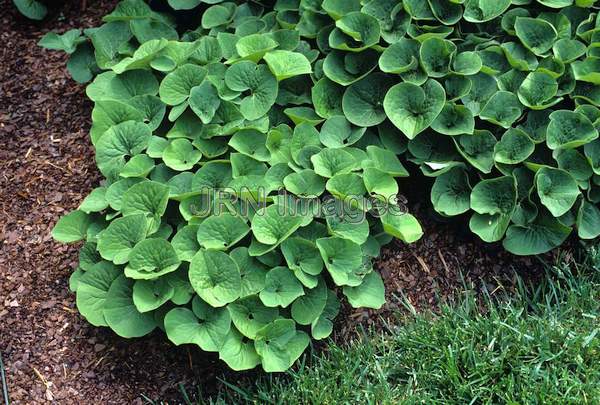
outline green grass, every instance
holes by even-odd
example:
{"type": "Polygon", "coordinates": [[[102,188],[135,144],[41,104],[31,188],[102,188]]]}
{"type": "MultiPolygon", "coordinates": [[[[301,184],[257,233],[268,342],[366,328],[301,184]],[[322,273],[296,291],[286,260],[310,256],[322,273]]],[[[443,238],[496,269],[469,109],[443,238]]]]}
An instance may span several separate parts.
{"type": "Polygon", "coordinates": [[[342,346],[330,345],[322,355],[309,354],[300,366],[282,376],[264,376],[251,381],[226,382],[217,396],[202,400],[209,403],[336,404],[440,403],[447,404],[600,404],[600,252],[595,248],[587,248],[587,256],[578,263],[563,258],[558,265],[548,266],[547,275],[535,286],[520,284],[518,296],[502,300],[487,298],[478,301],[473,294],[467,293],[459,306],[443,308],[439,315],[414,315],[410,320],[379,335],[361,338],[342,346]]]}
{"type": "Polygon", "coordinates": [[[4,366],[4,365],[1,352],[0,353],[0,379],[2,387],[2,394],[3,402],[5,405],[9,405],[10,401],[8,392],[8,388],[4,366]]]}

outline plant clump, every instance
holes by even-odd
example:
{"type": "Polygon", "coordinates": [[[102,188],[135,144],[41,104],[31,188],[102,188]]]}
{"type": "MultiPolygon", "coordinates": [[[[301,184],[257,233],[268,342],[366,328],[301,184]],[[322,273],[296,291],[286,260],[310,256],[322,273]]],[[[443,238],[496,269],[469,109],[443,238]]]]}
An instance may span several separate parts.
{"type": "Polygon", "coordinates": [[[202,350],[216,352],[235,371],[262,365],[267,372],[289,369],[311,340],[329,337],[343,295],[353,307],[379,308],[385,303],[383,282],[371,262],[394,237],[411,244],[423,234],[418,221],[401,205],[398,180],[419,168],[422,175],[432,178],[431,203],[441,216],[463,216],[474,233],[486,242],[498,242],[515,255],[541,254],[561,245],[575,229],[581,239],[600,236],[600,127],[599,21],[592,8],[594,1],[427,0],[280,0],[274,1],[168,0],[168,7],[154,8],[142,0],[124,0],[95,28],[45,36],[40,45],[72,54],[67,67],[76,81],[91,82],[85,91],[94,104],[90,136],[99,170],[107,179],[53,229],[53,237],[62,242],[85,241],[71,282],[80,312],[94,325],[107,326],[123,337],[138,337],[160,327],[174,344],[196,343],[202,350]]]}

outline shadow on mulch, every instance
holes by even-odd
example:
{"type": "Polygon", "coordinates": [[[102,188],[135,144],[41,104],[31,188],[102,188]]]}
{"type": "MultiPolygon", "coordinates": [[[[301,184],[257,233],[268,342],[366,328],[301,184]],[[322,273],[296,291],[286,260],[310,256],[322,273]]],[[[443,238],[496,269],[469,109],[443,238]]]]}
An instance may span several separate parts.
{"type": "MultiPolygon", "coordinates": [[[[0,348],[6,367],[10,395],[14,404],[58,402],[62,404],[100,403],[112,404],[143,403],[141,393],[150,398],[180,398],[176,385],[201,386],[204,392],[215,391],[218,376],[234,381],[241,376],[226,371],[215,355],[186,347],[173,347],[159,331],[145,338],[127,341],[104,329],[92,327],[77,314],[73,296],[68,289],[68,278],[77,261],[77,247],[60,245],[50,239],[50,230],[59,217],[77,206],[101,178],[95,167],[92,148],[87,137],[92,105],[85,97],[84,88],[70,80],[65,69],[66,57],[60,53],[44,51],[35,44],[49,30],[64,31],[71,28],[97,26],[101,17],[113,8],[117,0],[88,1],[87,10],[81,11],[82,1],[65,1],[59,11],[42,23],[30,23],[14,11],[10,0],[0,0],[0,175],[0,348]]],[[[376,266],[383,276],[388,290],[388,304],[380,311],[353,310],[346,307],[339,319],[336,340],[343,341],[354,333],[357,325],[375,326],[383,319],[392,319],[393,312],[404,309],[400,300],[404,296],[418,309],[435,309],[441,300],[448,299],[464,288],[458,273],[465,274],[466,281],[489,291],[514,289],[513,266],[526,275],[539,274],[539,266],[531,259],[516,259],[497,246],[478,242],[462,225],[442,224],[432,220],[425,209],[415,208],[418,216],[423,222],[426,234],[421,241],[409,247],[398,242],[386,248],[376,266]]],[[[409,196],[412,201],[427,201],[424,196],[409,196]]],[[[257,374],[253,372],[243,374],[247,379],[257,374]]]]}

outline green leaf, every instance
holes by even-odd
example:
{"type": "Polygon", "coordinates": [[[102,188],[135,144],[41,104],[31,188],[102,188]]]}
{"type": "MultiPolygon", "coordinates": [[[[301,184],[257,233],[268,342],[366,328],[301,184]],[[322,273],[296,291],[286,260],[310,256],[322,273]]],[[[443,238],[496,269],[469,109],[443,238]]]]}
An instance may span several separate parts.
{"type": "Polygon", "coordinates": [[[352,126],[345,116],[341,115],[336,115],[327,119],[321,128],[319,136],[320,142],[327,147],[332,148],[341,148],[356,143],[364,134],[366,130],[365,128],[352,126]]]}
{"type": "Polygon", "coordinates": [[[312,68],[309,60],[301,53],[283,50],[276,50],[268,52],[264,55],[264,59],[273,75],[280,81],[293,77],[312,73],[312,68]]]}
{"type": "Polygon", "coordinates": [[[483,108],[480,113],[480,118],[505,128],[510,128],[520,117],[522,113],[522,107],[517,96],[512,93],[504,91],[498,91],[489,99],[483,108]]]}
{"type": "Polygon", "coordinates": [[[510,252],[517,255],[535,255],[545,253],[562,244],[571,232],[571,229],[561,224],[558,220],[547,215],[540,215],[536,220],[527,226],[523,226],[513,225],[508,228],[506,238],[503,242],[504,248],[510,252]]]}
{"type": "Polygon", "coordinates": [[[521,103],[526,106],[533,109],[542,109],[560,100],[550,101],[556,96],[558,89],[558,82],[550,74],[538,71],[529,73],[518,89],[518,97],[521,103]]]}
{"type": "Polygon", "coordinates": [[[47,7],[42,3],[36,0],[13,0],[13,2],[21,14],[22,14],[28,18],[35,20],[40,20],[44,19],[47,14],[47,7]]]}
{"type": "Polygon", "coordinates": [[[82,211],[76,210],[60,218],[52,230],[52,237],[56,240],[63,243],[70,243],[79,241],[85,239],[87,236],[87,231],[93,219],[89,215],[82,211]]]}
{"type": "Polygon", "coordinates": [[[94,326],[108,326],[104,316],[104,306],[108,292],[114,280],[122,274],[122,271],[111,263],[105,261],[101,261],[93,266],[80,277],[77,283],[77,294],[76,301],[79,312],[94,326]]]}
{"type": "Polygon", "coordinates": [[[586,182],[593,174],[593,170],[588,161],[581,153],[574,149],[563,149],[565,150],[560,150],[554,155],[555,159],[558,163],[559,168],[568,172],[579,182],[586,182]]]}
{"type": "Polygon", "coordinates": [[[281,307],[286,308],[299,297],[305,294],[302,285],[297,279],[289,268],[280,266],[272,269],[267,273],[265,281],[265,287],[259,294],[260,299],[265,306],[270,307],[281,307]]]}
{"type": "Polygon", "coordinates": [[[536,185],[538,194],[543,205],[551,212],[553,216],[558,217],[566,213],[571,209],[580,193],[579,189],[575,180],[569,173],[561,169],[557,169],[548,167],[542,167],[536,174],[536,185]]]}
{"type": "Polygon", "coordinates": [[[169,42],[168,40],[164,38],[151,40],[140,45],[140,47],[135,51],[131,57],[126,57],[111,67],[115,73],[119,74],[129,70],[148,68],[153,60],[159,57],[160,53],[168,46],[169,42]]]}
{"type": "Polygon", "coordinates": [[[300,297],[293,302],[291,309],[292,318],[300,325],[310,325],[320,317],[327,303],[328,290],[324,281],[321,279],[317,286],[313,289],[308,290],[305,295],[300,297]]]}
{"type": "Polygon", "coordinates": [[[79,210],[89,214],[93,212],[99,212],[104,210],[108,207],[108,203],[106,200],[106,187],[97,187],[87,196],[79,206],[79,210]]]}
{"type": "Polygon", "coordinates": [[[360,175],[353,173],[343,173],[335,175],[327,181],[326,188],[331,194],[340,200],[345,201],[350,201],[362,207],[362,202],[355,200],[363,196],[366,191],[363,181],[360,175]]]}
{"type": "Polygon", "coordinates": [[[249,92],[249,95],[243,98],[240,105],[240,110],[246,119],[251,120],[255,120],[260,118],[268,112],[276,101],[278,93],[278,86],[276,77],[272,75],[267,66],[263,65],[258,65],[249,61],[242,61],[235,64],[228,69],[225,75],[225,82],[228,88],[234,91],[243,92],[249,92]]]}
{"type": "Polygon", "coordinates": [[[459,215],[466,212],[470,209],[470,200],[471,188],[468,177],[465,171],[461,168],[456,167],[445,173],[437,177],[431,190],[431,200],[435,210],[443,215],[452,216],[459,215]]]}
{"type": "Polygon", "coordinates": [[[312,102],[315,108],[315,112],[320,116],[327,119],[337,115],[343,114],[342,105],[342,99],[344,92],[344,88],[341,86],[325,77],[323,78],[313,85],[311,92],[312,102]]]}
{"type": "Polygon", "coordinates": [[[359,1],[355,0],[323,0],[322,5],[323,10],[336,21],[345,15],[355,11],[359,11],[361,7],[359,1]]]}
{"type": "Polygon", "coordinates": [[[553,52],[556,58],[560,60],[565,63],[570,63],[574,61],[585,54],[586,50],[586,46],[581,42],[575,39],[564,38],[560,39],[553,44],[553,52]]]}
{"type": "Polygon", "coordinates": [[[495,214],[510,215],[515,208],[517,197],[517,192],[515,180],[511,175],[482,181],[475,185],[471,193],[470,201],[471,207],[474,211],[480,214],[495,215],[495,214]]]}
{"type": "Polygon", "coordinates": [[[490,173],[494,164],[493,155],[495,146],[497,141],[491,132],[484,130],[483,131],[475,130],[473,135],[468,135],[460,136],[455,142],[460,153],[468,162],[483,173],[490,173]]]}
{"type": "Polygon", "coordinates": [[[348,285],[352,281],[352,272],[362,266],[362,253],[359,245],[349,240],[335,237],[317,239],[316,243],[326,267],[336,285],[348,285]]]}
{"type": "Polygon", "coordinates": [[[316,197],[322,194],[325,189],[325,179],[317,175],[310,168],[299,172],[290,174],[284,178],[285,189],[301,197],[316,197]]]}
{"type": "Polygon", "coordinates": [[[149,222],[143,214],[133,214],[122,218],[118,218],[112,221],[104,231],[99,234],[97,248],[101,256],[107,260],[112,261],[116,264],[125,264],[129,259],[130,253],[135,245],[145,239],[148,229],[149,222]]]}
{"type": "Polygon", "coordinates": [[[67,62],[67,69],[72,78],[79,83],[86,83],[93,79],[95,74],[99,73],[99,69],[94,55],[94,51],[90,43],[84,43],[79,45],[67,62]]]}
{"type": "Polygon", "coordinates": [[[327,55],[323,64],[323,71],[327,78],[343,86],[347,86],[363,78],[373,71],[377,66],[377,59],[379,54],[375,51],[371,50],[365,50],[365,51],[348,54],[340,51],[333,51],[327,55]]]}
{"type": "Polygon", "coordinates": [[[412,214],[401,212],[397,212],[392,208],[388,207],[388,212],[387,212],[381,216],[381,221],[385,232],[401,240],[406,243],[412,243],[420,239],[423,234],[422,229],[417,219],[412,214]]]}
{"type": "Polygon", "coordinates": [[[257,353],[261,356],[263,369],[267,372],[281,372],[287,370],[300,356],[309,344],[309,340],[308,335],[302,331],[296,331],[294,320],[286,319],[278,319],[263,327],[257,334],[257,338],[255,342],[255,346],[257,353]]]}
{"type": "Polygon", "coordinates": [[[227,306],[232,321],[236,328],[241,334],[250,339],[255,339],[257,332],[265,326],[277,319],[279,315],[279,309],[265,306],[257,296],[253,295],[236,301],[227,306]]]}
{"type": "Polygon", "coordinates": [[[329,37],[329,45],[335,49],[346,50],[354,52],[358,52],[377,44],[380,39],[380,25],[376,18],[360,12],[351,12],[336,21],[336,27],[331,33],[329,37]]]}
{"type": "Polygon", "coordinates": [[[193,303],[194,311],[184,308],[174,308],[167,313],[164,320],[165,330],[169,339],[177,345],[186,344],[197,344],[203,351],[215,352],[221,349],[231,328],[231,319],[228,311],[224,308],[213,308],[196,298],[193,303]]]}
{"type": "Polygon", "coordinates": [[[445,92],[442,86],[434,80],[429,79],[422,87],[409,83],[401,83],[394,86],[389,90],[384,100],[384,108],[387,115],[394,125],[404,133],[409,139],[413,139],[420,133],[429,127],[441,112],[444,106],[445,98],[445,92]]]}
{"type": "Polygon", "coordinates": [[[598,138],[598,132],[589,119],[582,113],[564,110],[559,110],[550,114],[550,123],[547,129],[547,144],[550,149],[576,148],[592,141],[598,138]]]}
{"type": "Polygon", "coordinates": [[[507,164],[517,164],[526,160],[535,150],[535,146],[533,142],[525,132],[519,129],[511,128],[504,133],[500,141],[494,146],[494,160],[497,162],[507,164]]]}
{"type": "Polygon", "coordinates": [[[229,141],[229,145],[239,152],[244,154],[253,159],[260,161],[269,161],[271,156],[269,151],[266,146],[267,136],[259,131],[252,129],[243,129],[234,134],[229,141]]]}
{"type": "Polygon", "coordinates": [[[333,328],[333,324],[331,321],[338,315],[340,304],[335,293],[330,290],[328,290],[326,305],[322,313],[311,325],[311,333],[314,339],[319,340],[327,338],[332,332],[333,328]]]}
{"type": "Polygon", "coordinates": [[[192,64],[186,64],[179,67],[175,70],[167,75],[162,81],[160,85],[159,92],[161,100],[167,105],[176,106],[186,101],[189,97],[192,89],[202,84],[208,72],[204,67],[199,66],[192,64]]]}
{"type": "Polygon", "coordinates": [[[288,267],[293,270],[299,270],[310,275],[316,275],[320,274],[323,268],[323,261],[315,243],[306,239],[298,237],[291,237],[283,242],[281,246],[281,250],[285,258],[288,267]]]}
{"type": "Polygon", "coordinates": [[[471,231],[478,235],[483,241],[490,243],[500,241],[504,236],[508,227],[510,224],[511,216],[506,214],[494,214],[494,215],[474,213],[471,218],[469,224],[471,231]]]}
{"type": "Polygon", "coordinates": [[[457,54],[453,59],[452,64],[452,71],[457,74],[462,75],[466,75],[470,76],[479,73],[482,68],[482,61],[480,56],[475,52],[470,51],[466,51],[457,54]]]}
{"type": "Polygon", "coordinates": [[[96,264],[102,261],[101,255],[97,251],[97,244],[93,242],[86,242],[84,244],[79,252],[79,268],[84,271],[88,271],[96,264]]]}
{"type": "Polygon", "coordinates": [[[189,10],[194,8],[205,1],[203,0],[168,0],[168,3],[173,9],[178,10],[189,10]]]}
{"type": "Polygon", "coordinates": [[[436,37],[431,37],[422,42],[420,49],[420,61],[421,65],[428,76],[436,78],[446,76],[449,72],[451,60],[457,49],[453,42],[436,37]]]}
{"type": "Polygon", "coordinates": [[[600,209],[595,205],[584,200],[582,200],[580,207],[578,211],[576,223],[577,227],[578,235],[581,239],[593,239],[600,236],[600,209]]]}
{"type": "Polygon", "coordinates": [[[241,286],[241,291],[240,296],[241,298],[256,294],[265,288],[265,278],[268,271],[265,265],[249,254],[249,249],[245,247],[240,247],[235,249],[230,253],[231,257],[236,263],[240,271],[242,281],[241,286]]]}
{"type": "Polygon", "coordinates": [[[596,57],[589,57],[583,60],[575,61],[572,65],[574,78],[578,81],[587,82],[595,84],[600,84],[600,74],[598,73],[600,66],[600,58],[596,57]]]}
{"type": "Polygon", "coordinates": [[[191,170],[200,160],[203,154],[197,149],[196,149],[190,141],[186,139],[175,139],[169,143],[162,153],[162,158],[166,165],[174,170],[180,171],[191,170]]]}
{"type": "Polygon", "coordinates": [[[133,286],[133,302],[139,312],[143,313],[153,311],[160,307],[174,296],[175,291],[174,287],[163,278],[155,280],[137,280],[133,286]]]}
{"type": "Polygon", "coordinates": [[[402,38],[385,49],[379,60],[379,66],[382,71],[388,73],[400,74],[414,70],[419,67],[419,55],[420,45],[418,41],[406,38],[402,38]]]}
{"type": "MultiPolygon", "coordinates": [[[[132,157],[123,167],[119,173],[120,176],[125,178],[134,177],[138,177],[143,178],[147,176],[155,167],[155,163],[152,158],[145,154],[140,154],[132,157]]],[[[96,209],[101,206],[99,203],[96,209]]]]}
{"type": "Polygon", "coordinates": [[[366,188],[370,195],[385,200],[397,195],[399,190],[396,180],[390,175],[376,168],[366,167],[363,171],[363,180],[366,188]]]}
{"type": "Polygon", "coordinates": [[[383,103],[385,96],[392,84],[392,82],[388,76],[380,73],[374,73],[351,85],[345,91],[342,102],[342,106],[344,114],[348,121],[355,125],[362,127],[368,127],[380,124],[386,119],[386,114],[384,110],[383,103]]]}
{"type": "Polygon", "coordinates": [[[71,274],[69,278],[69,290],[72,292],[76,292],[78,287],[78,284],[80,279],[85,273],[85,271],[78,267],[78,268],[74,270],[71,274]]]}
{"type": "Polygon", "coordinates": [[[192,88],[190,94],[189,105],[192,110],[201,120],[203,124],[209,124],[213,119],[217,111],[221,104],[221,100],[216,88],[208,81],[205,81],[199,85],[192,88]]]}
{"type": "Polygon", "coordinates": [[[278,42],[273,39],[270,35],[264,34],[253,34],[240,38],[239,40],[235,45],[237,53],[241,58],[250,60],[253,62],[258,63],[266,53],[278,47],[278,42]]]}
{"type": "Polygon", "coordinates": [[[357,41],[367,42],[376,35],[378,40],[379,32],[379,23],[373,16],[359,12],[351,12],[336,21],[336,26],[345,34],[357,41]]]}
{"type": "Polygon", "coordinates": [[[337,212],[332,215],[328,215],[326,219],[329,231],[331,235],[350,240],[360,245],[361,245],[367,241],[369,234],[369,224],[365,217],[364,219],[364,214],[355,209],[353,211],[351,207],[346,206],[340,209],[343,212],[337,212]]]}
{"type": "Polygon", "coordinates": [[[210,7],[206,10],[202,16],[201,25],[205,29],[209,29],[224,25],[230,22],[233,18],[235,7],[226,7],[226,5],[233,5],[230,3],[225,5],[221,5],[217,4],[210,7]]]}
{"type": "Polygon", "coordinates": [[[295,231],[303,223],[303,217],[292,212],[289,207],[274,204],[264,208],[259,209],[252,220],[251,227],[254,237],[261,243],[268,245],[278,245],[295,231]]]}
{"type": "Polygon", "coordinates": [[[344,287],[343,291],[349,302],[353,308],[367,308],[380,309],[385,303],[385,288],[380,274],[374,271],[366,275],[362,284],[356,287],[344,287]]]}
{"type": "Polygon", "coordinates": [[[542,56],[551,49],[558,36],[556,30],[552,24],[544,20],[539,18],[521,17],[517,17],[514,25],[516,36],[520,39],[524,46],[531,50],[535,55],[542,56]]]}
{"type": "Polygon", "coordinates": [[[475,121],[472,112],[464,106],[451,103],[446,103],[438,116],[431,124],[431,128],[437,132],[446,135],[473,134],[475,127],[475,121]]]}
{"type": "Polygon", "coordinates": [[[197,233],[197,238],[201,246],[206,249],[225,250],[229,249],[243,238],[250,232],[250,228],[240,216],[227,213],[220,213],[222,214],[209,217],[199,225],[197,233]]]}
{"type": "Polygon", "coordinates": [[[72,29],[60,35],[53,32],[50,32],[44,35],[37,45],[47,49],[63,51],[69,54],[73,54],[79,45],[87,40],[82,36],[80,29],[72,29]]]}
{"type": "Polygon", "coordinates": [[[474,23],[479,23],[491,20],[503,14],[510,6],[512,0],[465,0],[464,5],[465,9],[464,14],[464,19],[469,22],[474,23]]]}
{"type": "Polygon", "coordinates": [[[105,319],[110,328],[121,337],[129,338],[140,337],[146,335],[156,328],[156,322],[152,313],[140,313],[135,306],[133,302],[133,287],[134,281],[127,278],[123,275],[119,275],[112,283],[110,288],[107,293],[103,309],[105,319]]]}
{"type": "Polygon", "coordinates": [[[152,181],[143,181],[132,186],[123,194],[122,203],[122,215],[126,216],[139,213],[144,214],[149,221],[149,234],[155,232],[158,228],[160,224],[160,219],[166,210],[169,197],[169,190],[168,186],[152,181]]]}
{"type": "Polygon", "coordinates": [[[469,77],[470,84],[468,94],[461,96],[460,98],[464,105],[473,112],[474,115],[479,115],[482,109],[490,98],[495,94],[498,88],[498,83],[494,77],[481,72],[469,77]]]}
{"type": "Polygon", "coordinates": [[[193,257],[190,265],[189,276],[192,286],[198,295],[212,307],[221,307],[236,300],[240,296],[241,288],[241,281],[240,270],[234,260],[228,255],[220,251],[208,250],[201,250],[193,257]]]}
{"type": "Polygon", "coordinates": [[[107,177],[114,177],[118,175],[125,165],[127,157],[131,157],[141,153],[147,147],[152,134],[151,129],[144,123],[132,121],[126,121],[113,126],[107,131],[102,136],[96,143],[96,161],[101,172],[107,177]]]}
{"type": "Polygon", "coordinates": [[[242,335],[234,328],[231,328],[229,333],[225,338],[223,345],[219,351],[219,358],[225,362],[230,368],[237,371],[252,369],[262,362],[256,351],[252,341],[246,341],[242,335]]]}
{"type": "Polygon", "coordinates": [[[171,244],[167,240],[156,238],[150,238],[137,243],[131,251],[129,255],[129,262],[125,270],[125,275],[130,278],[145,280],[152,280],[164,275],[172,272],[178,269],[181,262],[171,244]]]}

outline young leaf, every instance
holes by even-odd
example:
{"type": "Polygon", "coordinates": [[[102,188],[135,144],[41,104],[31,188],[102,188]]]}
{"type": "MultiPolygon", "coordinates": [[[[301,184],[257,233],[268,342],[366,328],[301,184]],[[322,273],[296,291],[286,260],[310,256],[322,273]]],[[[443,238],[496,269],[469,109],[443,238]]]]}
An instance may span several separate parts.
{"type": "Polygon", "coordinates": [[[312,68],[308,59],[301,53],[282,50],[278,50],[265,53],[264,59],[274,76],[280,81],[296,76],[308,74],[312,73],[312,68]]]}

